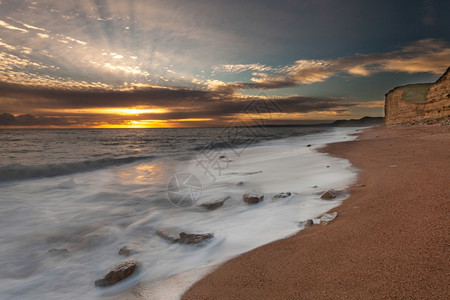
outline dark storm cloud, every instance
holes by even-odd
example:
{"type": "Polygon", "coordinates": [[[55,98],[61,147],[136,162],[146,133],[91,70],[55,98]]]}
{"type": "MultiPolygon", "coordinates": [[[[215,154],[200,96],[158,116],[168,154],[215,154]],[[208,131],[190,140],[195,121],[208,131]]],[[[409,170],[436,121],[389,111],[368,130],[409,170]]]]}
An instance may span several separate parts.
{"type": "Polygon", "coordinates": [[[9,113],[2,113],[0,116],[0,126],[66,126],[71,124],[64,118],[60,117],[56,117],[36,116],[31,114],[27,114],[15,116],[9,113]]]}
{"type": "Polygon", "coordinates": [[[27,105],[31,107],[48,108],[90,108],[113,107],[126,107],[144,105],[152,105],[162,107],[168,107],[184,105],[202,105],[202,103],[218,96],[226,97],[228,95],[223,92],[219,93],[207,91],[186,89],[182,88],[166,88],[162,87],[141,89],[123,91],[94,89],[86,90],[71,90],[47,88],[33,87],[4,83],[0,83],[0,95],[5,98],[14,98],[23,105],[27,105]]]}

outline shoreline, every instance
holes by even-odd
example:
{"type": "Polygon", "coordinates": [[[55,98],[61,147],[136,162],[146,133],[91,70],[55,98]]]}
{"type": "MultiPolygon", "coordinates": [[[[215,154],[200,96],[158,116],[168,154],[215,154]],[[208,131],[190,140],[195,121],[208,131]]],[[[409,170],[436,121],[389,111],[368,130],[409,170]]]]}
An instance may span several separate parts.
{"type": "MultiPolygon", "coordinates": [[[[221,208],[212,212],[198,211],[197,215],[217,220],[206,227],[204,219],[197,219],[199,225],[196,230],[204,233],[206,228],[217,235],[216,240],[190,254],[190,260],[198,259],[199,264],[189,271],[181,271],[166,278],[156,281],[146,278],[133,287],[117,294],[112,293],[108,299],[179,299],[196,282],[230,259],[264,245],[296,234],[301,228],[298,222],[312,219],[318,223],[317,216],[338,206],[348,195],[340,192],[335,199],[325,201],[318,199],[323,191],[330,189],[345,190],[356,180],[357,174],[348,160],[341,159],[316,151],[328,144],[336,142],[354,140],[360,128],[347,128],[331,129],[318,133],[308,134],[293,138],[273,140],[247,149],[241,153],[240,157],[229,157],[233,163],[228,172],[218,179],[217,185],[226,187],[230,200],[221,208]],[[250,191],[265,195],[265,201],[255,206],[245,204],[242,199],[242,195],[250,191]],[[273,195],[288,191],[291,195],[282,199],[272,199],[273,195]],[[257,171],[254,175],[243,171],[257,171]]],[[[190,162],[180,168],[186,172],[194,174],[204,182],[207,178],[200,177],[203,171],[190,162]]],[[[220,190],[207,188],[204,202],[216,198],[220,190]]],[[[171,227],[175,223],[166,220],[171,227]]],[[[192,223],[192,216],[187,220],[192,223]]]]}
{"type": "Polygon", "coordinates": [[[350,196],[338,207],[332,210],[338,212],[338,218],[326,226],[314,226],[302,231],[291,237],[273,242],[243,254],[225,263],[195,284],[183,295],[183,299],[227,298],[232,299],[307,298],[422,298],[445,297],[448,293],[449,272],[448,245],[448,230],[445,223],[448,194],[446,187],[450,179],[445,164],[449,158],[450,134],[447,126],[433,125],[434,126],[378,127],[364,130],[355,141],[329,144],[321,150],[333,156],[347,159],[360,171],[357,182],[348,189],[350,196]]]}

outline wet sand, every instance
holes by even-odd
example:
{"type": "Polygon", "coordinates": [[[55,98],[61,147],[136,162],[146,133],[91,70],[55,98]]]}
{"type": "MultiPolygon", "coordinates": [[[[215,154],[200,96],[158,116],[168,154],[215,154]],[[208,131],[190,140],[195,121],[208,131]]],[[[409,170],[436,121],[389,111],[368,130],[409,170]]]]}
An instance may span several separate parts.
{"type": "Polygon", "coordinates": [[[365,130],[356,141],[331,144],[322,150],[332,155],[348,159],[360,170],[358,181],[349,189],[351,196],[339,207],[333,210],[338,212],[338,217],[328,225],[315,225],[289,238],[274,242],[244,254],[227,262],[198,282],[185,293],[183,299],[371,299],[389,298],[448,299],[450,278],[449,234],[448,225],[450,190],[450,126],[436,126],[384,127],[365,130]]]}

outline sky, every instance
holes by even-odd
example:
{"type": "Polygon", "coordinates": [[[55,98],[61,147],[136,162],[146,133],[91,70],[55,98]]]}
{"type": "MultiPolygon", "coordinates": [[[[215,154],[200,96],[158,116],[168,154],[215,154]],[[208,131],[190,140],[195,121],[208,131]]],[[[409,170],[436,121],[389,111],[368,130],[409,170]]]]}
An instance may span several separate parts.
{"type": "Polygon", "coordinates": [[[450,65],[450,0],[379,0],[375,1],[345,0],[280,0],[276,1],[236,0],[80,0],[74,1],[0,0],[0,127],[68,127],[129,128],[225,126],[237,120],[246,122],[260,118],[268,124],[290,124],[319,123],[370,116],[383,116],[384,94],[398,85],[436,81],[450,65]],[[268,103],[277,109],[269,111],[244,109],[268,103]]]}

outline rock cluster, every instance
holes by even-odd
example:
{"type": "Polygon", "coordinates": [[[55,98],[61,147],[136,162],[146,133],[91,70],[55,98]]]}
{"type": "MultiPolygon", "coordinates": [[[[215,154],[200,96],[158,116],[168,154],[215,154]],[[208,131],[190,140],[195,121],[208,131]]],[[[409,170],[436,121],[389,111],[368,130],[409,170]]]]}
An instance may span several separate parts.
{"type": "MultiPolygon", "coordinates": [[[[214,238],[214,233],[187,233],[176,228],[168,227],[163,227],[156,230],[155,234],[167,241],[171,243],[177,243],[181,245],[201,245],[214,238]]],[[[134,274],[141,264],[138,260],[131,260],[119,264],[102,278],[95,281],[95,287],[105,287],[113,285],[129,277],[134,274]]],[[[241,199],[248,204],[254,204],[263,201],[265,195],[257,194],[245,193],[241,199]]],[[[228,196],[219,200],[200,204],[200,206],[210,210],[216,209],[222,206],[225,201],[230,197],[228,196]]],[[[337,214],[336,212],[328,214],[323,214],[320,219],[320,224],[327,224],[336,218],[337,214]]],[[[129,256],[135,252],[132,248],[125,246],[119,249],[118,255],[129,256]]],[[[334,190],[328,190],[320,197],[323,199],[331,199],[335,198],[338,192],[334,190]]],[[[293,195],[291,192],[284,192],[273,195],[272,200],[287,198],[293,195]]],[[[314,224],[313,220],[309,219],[299,223],[304,228],[312,227],[314,224]]],[[[66,253],[67,249],[52,249],[47,252],[54,253],[66,253]]]]}

